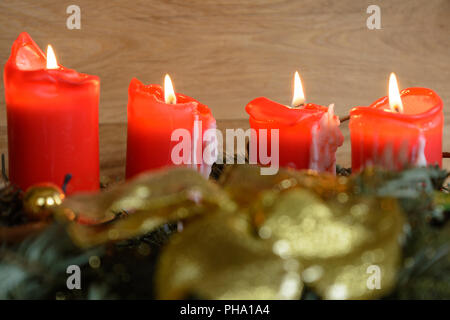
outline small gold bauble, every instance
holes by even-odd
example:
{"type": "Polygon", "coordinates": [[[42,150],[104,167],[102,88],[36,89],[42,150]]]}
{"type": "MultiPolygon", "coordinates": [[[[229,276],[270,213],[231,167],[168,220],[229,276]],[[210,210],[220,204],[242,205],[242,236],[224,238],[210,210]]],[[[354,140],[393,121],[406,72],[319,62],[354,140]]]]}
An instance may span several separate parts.
{"type": "Polygon", "coordinates": [[[24,209],[28,217],[32,220],[44,220],[50,217],[52,213],[53,209],[60,205],[65,197],[64,193],[58,186],[51,183],[45,183],[31,186],[25,193],[23,199],[23,203],[24,209]]]}

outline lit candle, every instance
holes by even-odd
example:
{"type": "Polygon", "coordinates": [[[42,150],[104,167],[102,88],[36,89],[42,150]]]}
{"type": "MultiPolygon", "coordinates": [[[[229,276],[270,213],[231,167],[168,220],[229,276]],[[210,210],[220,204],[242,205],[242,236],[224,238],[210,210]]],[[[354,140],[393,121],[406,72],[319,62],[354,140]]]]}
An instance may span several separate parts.
{"type": "MultiPolygon", "coordinates": [[[[262,129],[267,130],[267,150],[272,150],[270,135],[274,129],[279,131],[279,166],[284,167],[289,167],[297,169],[311,169],[335,173],[335,153],[337,149],[343,142],[343,136],[339,129],[340,122],[338,117],[334,115],[333,105],[326,107],[310,103],[305,103],[305,98],[298,72],[296,72],[294,78],[294,93],[291,107],[270,100],[264,97],[256,98],[246,106],[246,110],[250,117],[250,127],[256,131],[256,139],[261,140],[262,129]]],[[[260,160],[259,142],[253,141],[257,145],[258,163],[267,165],[260,160]]]]}
{"type": "Polygon", "coordinates": [[[11,55],[5,66],[4,75],[5,94],[7,109],[9,167],[9,179],[24,190],[37,183],[50,182],[61,186],[66,174],[71,174],[72,178],[66,189],[68,194],[80,191],[91,191],[99,189],[99,156],[98,123],[99,77],[79,73],[58,64],[53,49],[49,46],[46,56],[27,33],[21,33],[13,45],[11,55]]]}
{"type": "Polygon", "coordinates": [[[203,158],[203,152],[209,143],[215,143],[204,137],[205,133],[208,129],[215,129],[216,123],[209,108],[190,97],[175,92],[170,78],[167,74],[164,81],[164,89],[158,85],[145,85],[136,79],[132,79],[129,88],[127,150],[126,173],[127,179],[146,171],[168,166],[180,165],[172,157],[175,146],[181,142],[173,139],[172,135],[176,129],[183,129],[189,133],[190,139],[189,144],[192,148],[182,150],[183,159],[190,159],[181,165],[186,165],[194,168],[207,177],[211,168],[211,163],[203,158]]]}
{"type": "Polygon", "coordinates": [[[352,152],[352,169],[356,172],[367,166],[379,166],[389,169],[400,169],[408,165],[422,165],[435,164],[442,165],[443,106],[442,100],[434,91],[424,88],[408,88],[399,92],[397,80],[394,74],[391,74],[389,82],[389,95],[379,99],[367,107],[357,107],[352,109],[350,113],[350,125],[352,152]]]}

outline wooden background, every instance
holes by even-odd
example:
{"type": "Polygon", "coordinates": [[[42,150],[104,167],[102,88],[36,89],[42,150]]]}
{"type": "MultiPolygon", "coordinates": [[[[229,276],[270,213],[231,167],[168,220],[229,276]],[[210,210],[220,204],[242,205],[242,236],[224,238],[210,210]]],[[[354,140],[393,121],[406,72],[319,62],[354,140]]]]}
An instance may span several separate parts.
{"type": "MultiPolygon", "coordinates": [[[[401,87],[420,86],[432,88],[443,98],[446,121],[444,132],[444,149],[450,152],[450,21],[450,0],[215,0],[168,0],[164,1],[74,0],[69,1],[39,0],[1,0],[0,5],[0,61],[6,62],[13,42],[21,31],[27,31],[43,49],[50,42],[54,47],[59,61],[64,65],[82,72],[98,75],[101,79],[100,125],[101,163],[102,174],[119,178],[123,176],[126,144],[126,109],[128,83],[134,76],[146,83],[161,83],[165,72],[171,75],[177,91],[192,96],[210,106],[221,128],[248,126],[244,105],[252,99],[263,95],[283,103],[290,103],[292,78],[295,70],[300,70],[308,101],[326,105],[335,102],[338,115],[345,115],[352,106],[368,104],[377,98],[387,94],[387,83],[389,72],[396,71],[401,87]],[[66,25],[66,7],[75,3],[81,7],[81,30],[67,30],[66,25]],[[381,6],[382,30],[369,30],[366,26],[367,8],[371,3],[381,6]]],[[[0,152],[6,153],[6,123],[3,87],[0,92],[0,152]]],[[[347,122],[341,126],[347,141],[338,152],[338,163],[350,166],[350,150],[347,122]]],[[[450,168],[450,161],[445,161],[445,166],[450,168]]]]}

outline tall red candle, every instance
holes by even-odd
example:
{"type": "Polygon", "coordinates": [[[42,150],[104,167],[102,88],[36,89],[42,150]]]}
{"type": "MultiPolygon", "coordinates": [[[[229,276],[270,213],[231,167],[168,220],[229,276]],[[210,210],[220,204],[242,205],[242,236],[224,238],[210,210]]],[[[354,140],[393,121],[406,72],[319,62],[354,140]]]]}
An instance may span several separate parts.
{"type": "MultiPolygon", "coordinates": [[[[335,173],[335,153],[338,147],[343,144],[343,136],[339,129],[339,118],[333,114],[333,107],[329,108],[311,103],[302,105],[303,92],[300,98],[294,105],[302,104],[297,107],[289,107],[262,97],[253,100],[245,107],[249,116],[250,127],[256,132],[251,143],[257,144],[258,163],[262,163],[260,155],[260,141],[262,129],[267,130],[267,151],[272,149],[270,137],[274,129],[278,130],[279,136],[278,146],[279,154],[279,166],[300,169],[310,169],[335,173]]],[[[298,84],[294,92],[298,90],[302,90],[299,78],[298,84]]]]}
{"type": "Polygon", "coordinates": [[[131,178],[139,173],[164,167],[177,165],[172,158],[172,153],[175,147],[180,141],[172,139],[173,132],[178,129],[185,129],[190,134],[192,150],[184,150],[183,157],[189,158],[189,163],[179,164],[193,167],[206,176],[210,174],[211,162],[203,158],[203,152],[209,143],[216,143],[205,138],[205,132],[209,129],[215,130],[216,123],[209,108],[192,98],[178,93],[171,96],[165,95],[164,89],[158,85],[145,85],[136,79],[132,79],[129,88],[128,115],[127,156],[126,167],[126,177],[131,178]]]}
{"type": "Polygon", "coordinates": [[[443,106],[442,100],[433,90],[425,88],[408,88],[400,92],[401,99],[403,106],[403,112],[391,111],[389,100],[388,96],[378,99],[368,107],[357,107],[352,109],[350,113],[350,124],[352,155],[352,171],[357,172],[368,166],[376,165],[390,169],[399,169],[409,165],[442,165],[443,106]]]}
{"type": "Polygon", "coordinates": [[[52,182],[61,186],[66,174],[71,174],[72,178],[66,188],[68,194],[81,191],[91,191],[99,189],[99,154],[98,123],[99,77],[79,73],[56,64],[49,70],[45,55],[27,33],[21,33],[13,45],[11,55],[4,68],[4,80],[7,109],[9,172],[10,181],[23,189],[42,182],[52,182]]]}

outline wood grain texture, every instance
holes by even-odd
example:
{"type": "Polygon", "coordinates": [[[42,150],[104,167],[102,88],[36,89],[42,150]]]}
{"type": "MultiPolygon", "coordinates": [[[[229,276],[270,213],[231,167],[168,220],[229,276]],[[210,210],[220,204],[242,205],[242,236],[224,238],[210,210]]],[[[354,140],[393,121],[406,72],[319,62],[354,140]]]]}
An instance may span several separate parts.
{"type": "MultiPolygon", "coordinates": [[[[0,37],[0,61],[6,62],[12,43],[21,31],[28,31],[42,48],[51,42],[62,65],[101,77],[100,124],[101,160],[103,173],[121,176],[125,157],[127,88],[132,77],[136,77],[146,83],[161,83],[165,73],[170,73],[177,91],[192,96],[210,106],[220,126],[248,126],[244,106],[255,97],[263,95],[283,103],[290,103],[293,71],[299,69],[303,79],[307,100],[321,104],[335,103],[337,114],[345,115],[351,107],[368,104],[387,93],[388,74],[393,70],[397,73],[401,87],[420,86],[432,88],[443,98],[446,121],[444,132],[444,150],[450,151],[450,43],[450,0],[342,0],[338,1],[324,0],[134,0],[60,1],[2,0],[0,4],[0,19],[2,26],[0,37]],[[67,30],[66,25],[66,6],[76,4],[81,7],[82,30],[67,30]],[[367,6],[374,3],[381,7],[382,30],[369,30],[366,26],[367,6]],[[229,119],[244,119],[236,122],[229,119]]],[[[4,93],[3,81],[0,93],[0,148],[3,153],[6,149],[4,93]]],[[[350,160],[347,123],[342,126],[347,141],[338,153],[339,162],[346,165],[350,160]]]]}
{"type": "MultiPolygon", "coordinates": [[[[344,114],[355,105],[366,105],[386,93],[388,76],[391,71],[396,71],[402,87],[421,86],[434,88],[450,106],[450,36],[450,0],[392,0],[388,1],[356,0],[195,0],[146,1],[136,0],[59,1],[2,0],[0,4],[0,19],[2,26],[0,37],[0,61],[7,61],[13,41],[21,31],[28,31],[42,48],[52,42],[61,63],[83,72],[99,75],[102,81],[100,117],[102,123],[120,123],[126,121],[127,88],[132,77],[137,77],[147,83],[161,83],[165,73],[171,73],[177,90],[194,97],[211,107],[217,119],[233,119],[247,117],[243,106],[253,98],[263,95],[284,103],[290,102],[292,77],[297,68],[301,72],[308,100],[323,104],[336,103],[338,114],[344,114]],[[67,30],[65,8],[73,2],[81,7],[82,30],[67,30]],[[381,6],[382,30],[369,30],[366,26],[368,4],[377,4],[381,6]]],[[[1,89],[0,104],[4,105],[4,93],[1,89]]],[[[445,113],[450,120],[450,112],[448,107],[445,113]]]]}

